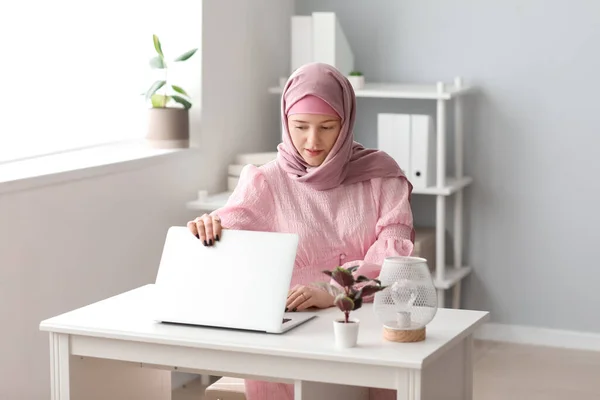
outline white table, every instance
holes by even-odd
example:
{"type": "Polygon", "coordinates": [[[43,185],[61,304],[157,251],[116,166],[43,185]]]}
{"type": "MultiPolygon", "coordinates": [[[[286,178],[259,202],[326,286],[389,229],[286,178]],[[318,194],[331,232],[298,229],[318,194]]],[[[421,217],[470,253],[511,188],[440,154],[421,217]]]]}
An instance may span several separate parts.
{"type": "Polygon", "coordinates": [[[472,398],[472,334],[488,317],[488,312],[447,309],[439,309],[435,319],[427,326],[427,338],[424,342],[405,344],[387,342],[382,337],[382,328],[368,303],[352,314],[361,320],[358,347],[340,350],[334,347],[332,321],[340,312],[335,308],[324,310],[314,319],[282,335],[164,324],[154,322],[147,316],[154,285],[148,285],[44,321],[40,325],[41,330],[49,332],[50,343],[52,400],[70,400],[73,360],[88,357],[130,363],[151,369],[174,370],[295,383],[295,400],[336,398],[355,399],[366,398],[366,387],[397,389],[397,400],[436,399],[456,399],[466,400],[472,398]]]}

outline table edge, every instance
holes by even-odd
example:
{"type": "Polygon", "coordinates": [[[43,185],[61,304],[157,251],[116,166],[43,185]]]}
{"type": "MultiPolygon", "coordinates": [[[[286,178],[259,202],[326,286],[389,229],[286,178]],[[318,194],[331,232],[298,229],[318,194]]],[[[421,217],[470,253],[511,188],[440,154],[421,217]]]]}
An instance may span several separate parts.
{"type": "Polygon", "coordinates": [[[489,312],[481,311],[474,311],[482,314],[476,322],[432,353],[425,357],[419,362],[385,361],[355,357],[350,354],[340,354],[333,357],[326,355],[306,353],[300,353],[287,350],[267,350],[244,345],[203,343],[169,339],[168,337],[160,338],[136,335],[129,335],[124,331],[101,330],[86,330],[70,326],[51,323],[52,318],[44,320],[39,324],[39,330],[44,332],[58,334],[66,334],[72,336],[80,336],[106,339],[110,340],[140,342],[154,344],[220,351],[234,351],[252,354],[258,354],[297,359],[305,359],[345,363],[357,363],[362,365],[397,368],[422,369],[432,362],[445,352],[464,340],[468,335],[472,335],[476,329],[489,319],[489,312]]]}
{"type": "Polygon", "coordinates": [[[422,368],[426,367],[433,362],[447,351],[451,349],[456,345],[461,342],[467,337],[474,334],[474,332],[490,319],[490,311],[482,311],[470,310],[475,311],[483,314],[474,324],[470,326],[458,335],[453,338],[436,351],[432,353],[423,359],[422,364],[422,368]]]}

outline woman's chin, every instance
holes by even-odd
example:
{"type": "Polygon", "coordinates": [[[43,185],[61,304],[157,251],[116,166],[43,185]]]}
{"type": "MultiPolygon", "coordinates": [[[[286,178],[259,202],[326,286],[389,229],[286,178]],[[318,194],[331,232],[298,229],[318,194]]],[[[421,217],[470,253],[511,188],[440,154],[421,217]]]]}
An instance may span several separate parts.
{"type": "Polygon", "coordinates": [[[305,160],[307,164],[311,167],[319,167],[323,162],[323,160],[316,160],[313,158],[304,157],[305,160]]]}
{"type": "Polygon", "coordinates": [[[304,160],[309,166],[313,167],[317,167],[321,165],[324,161],[326,157],[326,156],[325,152],[321,152],[317,154],[310,154],[309,152],[305,151],[304,151],[302,155],[304,160]]]}

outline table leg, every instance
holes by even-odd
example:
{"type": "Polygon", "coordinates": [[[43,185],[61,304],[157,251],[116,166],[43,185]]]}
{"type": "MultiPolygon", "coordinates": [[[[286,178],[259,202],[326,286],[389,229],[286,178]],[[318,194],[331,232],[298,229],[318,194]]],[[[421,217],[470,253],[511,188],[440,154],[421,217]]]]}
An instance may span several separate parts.
{"type": "Polygon", "coordinates": [[[415,370],[409,369],[411,370],[403,370],[398,373],[397,393],[396,400],[421,400],[421,371],[415,370]]]}
{"type": "Polygon", "coordinates": [[[332,399],[355,400],[369,400],[369,389],[364,387],[349,386],[317,382],[299,381],[295,381],[294,388],[294,400],[328,400],[332,399]]]}
{"type": "Polygon", "coordinates": [[[51,389],[51,400],[70,400],[70,395],[69,360],[70,355],[69,342],[69,335],[65,334],[50,333],[50,353],[51,389]]]}
{"type": "MultiPolygon", "coordinates": [[[[412,399],[429,400],[437,399],[460,400],[472,400],[473,388],[473,366],[472,357],[473,341],[472,334],[455,343],[442,354],[433,359],[420,371],[405,371],[403,375],[409,375],[403,379],[410,389],[411,384],[420,392],[420,398],[415,394],[405,394],[404,397],[398,396],[398,400],[412,399]],[[421,374],[417,380],[416,374],[421,374]],[[413,376],[409,376],[412,372],[413,376]]],[[[399,388],[402,387],[402,379],[399,379],[399,388]]],[[[399,371],[399,377],[403,376],[402,371],[399,371]]],[[[410,390],[404,390],[410,393],[410,390]]]]}
{"type": "Polygon", "coordinates": [[[473,335],[469,335],[464,342],[464,391],[463,400],[472,400],[473,396],[473,335]]]}

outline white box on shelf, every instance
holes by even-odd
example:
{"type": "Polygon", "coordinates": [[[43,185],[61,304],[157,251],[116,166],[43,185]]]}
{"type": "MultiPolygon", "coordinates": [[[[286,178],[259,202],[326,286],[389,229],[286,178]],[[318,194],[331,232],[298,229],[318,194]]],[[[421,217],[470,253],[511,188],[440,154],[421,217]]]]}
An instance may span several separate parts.
{"type": "Polygon", "coordinates": [[[410,155],[411,159],[410,166],[410,174],[409,178],[414,188],[419,189],[430,187],[436,185],[436,140],[432,117],[428,115],[411,115],[411,144],[410,155]]]}
{"type": "Polygon", "coordinates": [[[354,69],[354,56],[348,41],[334,12],[314,12],[312,15],[312,45],[314,61],[318,62],[327,63],[335,67],[346,76],[354,69]]]}
{"type": "Polygon", "coordinates": [[[240,164],[230,164],[228,167],[228,175],[231,176],[235,176],[239,177],[240,176],[242,171],[245,166],[246,165],[240,164]]]}
{"type": "Polygon", "coordinates": [[[314,60],[313,53],[313,31],[312,16],[292,16],[291,21],[291,72],[295,71],[299,67],[314,60]]]}
{"type": "Polygon", "coordinates": [[[350,45],[335,13],[331,12],[315,12],[308,16],[291,16],[291,42],[290,63],[291,73],[304,64],[312,62],[320,62],[329,64],[335,67],[347,76],[354,68],[354,56],[350,45]]]}
{"type": "Polygon", "coordinates": [[[239,177],[233,176],[228,176],[228,180],[227,189],[229,192],[233,192],[235,189],[239,181],[239,177]]]}
{"type": "Polygon", "coordinates": [[[426,258],[428,266],[431,271],[435,271],[436,267],[436,227],[415,227],[415,238],[412,256],[426,258]]]}
{"type": "Polygon", "coordinates": [[[378,149],[383,151],[390,155],[398,164],[407,176],[410,176],[410,151],[411,147],[410,143],[411,135],[411,116],[408,114],[380,113],[378,116],[377,131],[378,149]]]}
{"type": "Polygon", "coordinates": [[[277,157],[277,152],[267,152],[263,153],[254,153],[238,154],[235,159],[236,164],[240,164],[244,165],[248,164],[259,165],[267,164],[269,162],[273,160],[277,157]]]}

